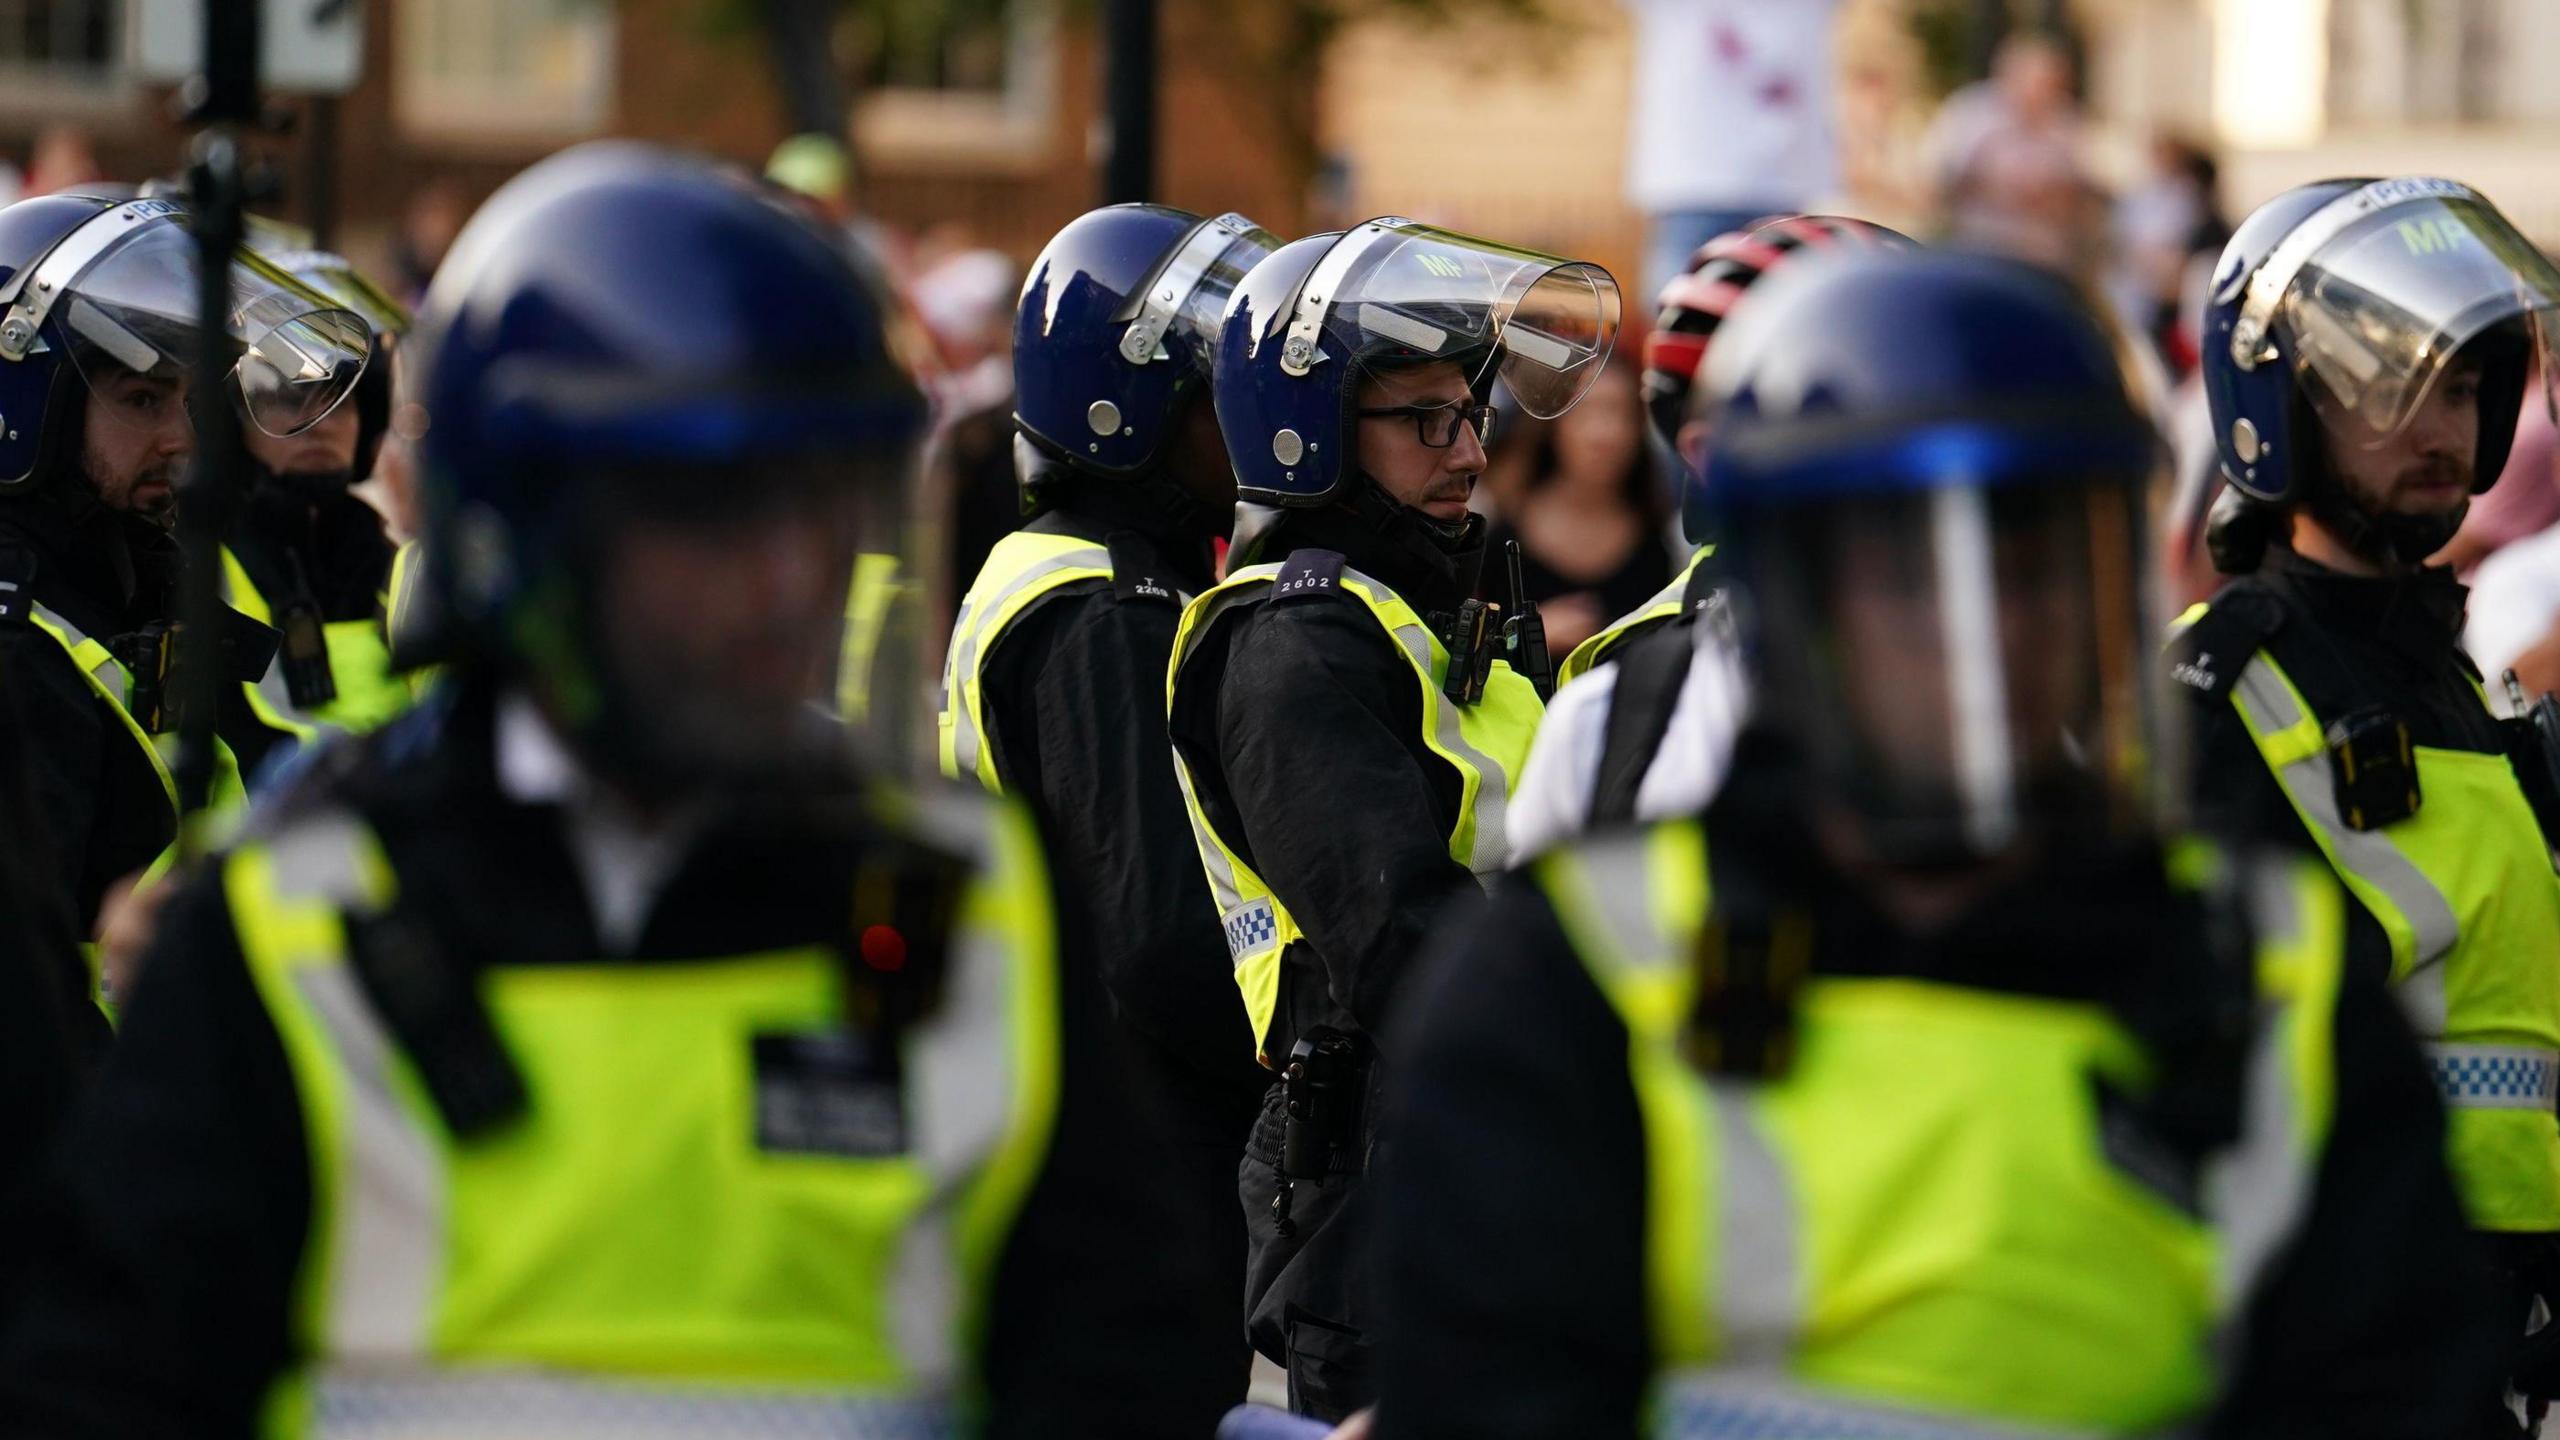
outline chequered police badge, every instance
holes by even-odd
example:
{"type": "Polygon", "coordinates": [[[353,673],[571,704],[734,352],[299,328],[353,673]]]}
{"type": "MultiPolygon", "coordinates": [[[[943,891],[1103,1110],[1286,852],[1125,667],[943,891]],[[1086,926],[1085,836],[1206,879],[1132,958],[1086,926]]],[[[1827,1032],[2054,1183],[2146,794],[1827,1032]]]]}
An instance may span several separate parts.
{"type": "Polygon", "coordinates": [[[1248,902],[1224,913],[1222,923],[1232,962],[1239,962],[1268,948],[1275,942],[1277,933],[1276,913],[1270,900],[1266,898],[1248,902]]]}
{"type": "Polygon", "coordinates": [[[2560,1097],[2560,1055],[2530,1048],[2474,1046],[2430,1046],[2430,1063],[2442,1100],[2453,1108],[2551,1109],[2560,1097]]]}

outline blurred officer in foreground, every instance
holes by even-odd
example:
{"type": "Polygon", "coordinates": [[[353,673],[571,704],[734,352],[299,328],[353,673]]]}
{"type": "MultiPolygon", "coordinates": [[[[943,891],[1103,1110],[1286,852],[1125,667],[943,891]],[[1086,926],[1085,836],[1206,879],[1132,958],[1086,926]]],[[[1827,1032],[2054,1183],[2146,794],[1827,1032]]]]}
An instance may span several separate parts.
{"type": "Polygon", "coordinates": [[[1170,683],[1171,728],[1193,827],[1262,1063],[1288,1077],[1271,1088],[1248,1145],[1241,1183],[1251,1241],[1249,1330],[1255,1347],[1289,1369],[1293,1408],[1332,1419],[1366,1402],[1373,1386],[1359,1182],[1376,1139],[1374,1034],[1396,1006],[1399,983],[1448,902],[1505,861],[1504,804],[1538,719],[1544,643],[1475,598],[1484,522],[1469,510],[1497,375],[1530,413],[1553,418],[1576,402],[1604,360],[1619,320],[1617,287],[1601,268],[1388,219],[1286,245],[1254,270],[1227,306],[1215,365],[1214,398],[1240,496],[1228,578],[1184,610],[1170,683]]]}
{"type": "Polygon", "coordinates": [[[1697,250],[1687,271],[1665,286],[1645,348],[1644,396],[1657,440],[1677,456],[1683,478],[1682,527],[1696,550],[1684,572],[1652,599],[1575,647],[1559,668],[1559,682],[1522,775],[1509,820],[1513,864],[1522,863],[1562,838],[1599,826],[1696,812],[1715,792],[1748,698],[1722,607],[1695,467],[1706,429],[1691,404],[1697,376],[1723,319],[1756,282],[1793,258],[1839,247],[1908,246],[1899,233],[1852,218],[1783,216],[1716,237],[1697,250]]]}
{"type": "Polygon", "coordinates": [[[371,478],[391,420],[396,340],[410,325],[407,311],[335,253],[277,248],[266,258],[364,321],[376,354],[347,401],[320,423],[291,438],[249,434],[253,481],[226,540],[225,563],[229,603],[279,632],[278,657],[258,683],[259,700],[271,717],[292,728],[371,729],[406,708],[410,692],[391,672],[382,618],[394,550],[379,511],[351,488],[371,478]]]}
{"type": "MultiPolygon", "coordinates": [[[[198,336],[197,262],[182,207],[171,201],[51,195],[0,210],[0,609],[0,682],[15,691],[21,721],[42,757],[31,764],[40,833],[15,840],[47,863],[84,936],[93,934],[110,890],[157,858],[176,836],[174,789],[159,744],[173,743],[177,719],[162,681],[175,631],[177,548],[170,534],[176,486],[195,449],[189,404],[216,402],[192,395],[189,372],[198,336]]],[[[235,268],[231,338],[243,353],[220,401],[242,406],[250,432],[282,440],[324,423],[367,365],[363,322],[246,251],[235,268]]],[[[222,751],[218,794],[238,795],[238,777],[285,734],[262,724],[236,690],[217,719],[222,751]]],[[[233,613],[220,640],[223,663],[246,682],[258,678],[276,647],[273,631],[233,613]]]]}
{"type": "Polygon", "coordinates": [[[1144,1215],[1098,1202],[1118,1116],[1081,1085],[1093,1056],[1060,1006],[1049,895],[1027,821],[970,796],[896,796],[865,780],[823,708],[855,549],[906,483],[924,406],[882,346],[877,302],[818,234],[735,177],[635,145],[596,144],[557,155],[514,180],[468,225],[430,292],[417,334],[431,577],[464,644],[444,685],[395,725],[341,746],[172,908],[94,1102],[63,1148],[42,1267],[0,1354],[0,1411],[43,1435],[311,1434],[1070,1434],[1101,1406],[1117,1430],[1166,1435],[1144,1381],[1151,1336],[1118,1324],[1113,1283],[1145,1257],[1115,1238],[1144,1215]]]}
{"type": "MultiPolygon", "coordinates": [[[[2493,718],[2460,642],[2466,589],[2426,561],[2455,534],[2470,498],[2500,474],[2522,403],[2550,405],[2552,322],[2560,312],[2560,274],[2482,197],[2456,182],[2421,179],[2322,182],[2279,195],[2242,224],[2217,269],[2203,368],[2226,493],[2211,535],[2217,567],[2239,577],[2190,615],[2170,654],[2170,672],[2196,699],[2198,812],[2243,836],[2317,846],[2388,941],[2387,972],[2428,1051],[2449,1118],[2451,1167],[2473,1225],[2494,1237],[2511,1289],[2500,1305],[2511,1334],[2560,1298],[2560,964],[2560,888],[2549,846],[2560,837],[2559,716],[2510,725],[2493,718]]],[[[2546,1342],[2516,1378],[2529,1396],[2560,1396],[2560,1367],[2546,1342]]]]}
{"type": "Polygon", "coordinates": [[[1407,1013],[1380,1251],[1388,1324],[1379,1436],[1709,1435],[1955,1437],[2183,1433],[2210,1410],[2226,1436],[2440,1436],[2495,1389],[2495,1337],[2466,1286],[2484,1283],[2435,1152],[2442,1126],[2411,1043],[2379,985],[2345,980],[2345,897],[2315,863],[2257,863],[2161,833],[2149,807],[2149,636],[2140,596],[2144,486],[2158,453],[2100,326],[2056,279],[2001,260],[1903,251],[1821,257],[1773,278],[1736,311],[1710,358],[1709,490],[1755,667],[1756,707],[1728,782],[1707,811],[1551,851],[1443,944],[1407,1013]]]}
{"type": "Polygon", "coordinates": [[[1182,606],[1214,582],[1212,542],[1232,524],[1234,485],[1206,383],[1220,315],[1237,284],[1280,241],[1239,215],[1210,220],[1154,205],[1119,205],[1091,212],[1062,229],[1033,264],[1018,310],[1014,347],[1016,450],[1029,522],[998,542],[964,600],[947,655],[939,733],[944,771],[1022,798],[1038,820],[1062,898],[1062,967],[1072,982],[1105,986],[1135,1088],[1167,1147],[1164,1160],[1131,1183],[1175,1187],[1185,1215],[1148,1282],[1177,1310],[1184,1346],[1162,1356],[1159,1385],[1196,1395],[1200,1435],[1243,1396],[1250,1362],[1243,1334],[1244,1228],[1235,1188],[1243,1147],[1267,1085],[1223,961],[1226,949],[1196,866],[1158,701],[1182,606]]]}

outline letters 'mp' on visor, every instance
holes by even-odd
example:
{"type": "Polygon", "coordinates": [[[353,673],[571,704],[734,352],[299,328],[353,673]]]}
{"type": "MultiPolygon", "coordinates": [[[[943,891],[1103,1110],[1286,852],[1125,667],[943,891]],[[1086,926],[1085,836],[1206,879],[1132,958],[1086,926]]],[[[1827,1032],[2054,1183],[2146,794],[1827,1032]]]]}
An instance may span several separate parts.
{"type": "Polygon", "coordinates": [[[1285,318],[1283,369],[1303,375],[1324,359],[1373,355],[1384,349],[1409,360],[1448,359],[1480,365],[1489,350],[1512,394],[1530,415],[1551,419],[1570,409],[1587,390],[1610,352],[1619,325],[1621,301],[1615,280],[1599,266],[1389,218],[1368,222],[1344,234],[1315,266],[1285,318]]]}
{"type": "MultiPolygon", "coordinates": [[[[12,299],[6,329],[31,346],[48,318],[92,396],[110,417],[155,423],[164,406],[180,405],[199,334],[196,245],[170,206],[131,215],[154,202],[138,202],[100,215],[67,237],[35,265],[12,299]]],[[[251,252],[242,251],[233,266],[228,336],[236,360],[230,376],[244,416],[261,431],[278,436],[295,434],[324,418],[350,392],[370,359],[371,340],[365,323],[251,252]]]]}
{"type": "Polygon", "coordinates": [[[2297,372],[2378,436],[2402,428],[2465,345],[2510,322],[2542,349],[2560,311],[2560,272],[2487,201],[2457,182],[2419,178],[2378,181],[2336,199],[2303,221],[2253,277],[2232,337],[2233,360],[2246,370],[2270,360],[2270,345],[2293,354],[2297,372]]]}

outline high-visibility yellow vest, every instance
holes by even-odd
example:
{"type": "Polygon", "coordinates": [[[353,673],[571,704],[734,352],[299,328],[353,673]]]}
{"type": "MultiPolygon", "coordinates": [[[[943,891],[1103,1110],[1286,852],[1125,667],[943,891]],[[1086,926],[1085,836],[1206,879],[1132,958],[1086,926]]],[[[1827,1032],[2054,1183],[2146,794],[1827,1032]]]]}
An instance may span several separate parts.
{"type": "Polygon", "coordinates": [[[1618,647],[1660,624],[1678,618],[1688,607],[1687,589],[1700,567],[1715,552],[1712,545],[1700,546],[1680,573],[1666,586],[1633,611],[1618,618],[1574,647],[1558,670],[1556,683],[1560,687],[1606,662],[1618,647]]]}
{"type": "MultiPolygon", "coordinates": [[[[392,671],[384,627],[371,617],[324,623],[321,629],[337,694],[328,703],[307,711],[293,704],[285,678],[285,660],[281,648],[257,683],[246,687],[253,712],[269,725],[307,740],[322,729],[364,733],[401,714],[415,698],[406,683],[392,671]]],[[[221,548],[225,602],[257,622],[272,627],[276,624],[272,608],[231,548],[221,548]]],[[[393,583],[398,583],[398,557],[395,553],[393,583]]]]}
{"type": "MultiPolygon", "coordinates": [[[[2560,874],[2508,759],[2504,755],[2413,746],[2424,801],[2414,814],[2375,829],[2355,830],[2340,813],[2323,724],[2276,661],[2262,648],[2246,662],[2228,698],[2299,818],[2347,888],[2380,924],[2390,940],[2394,989],[2426,1049],[2448,1116],[2448,1163],[2473,1226],[2512,1233],[2560,1231],[2560,954],[2560,874]]],[[[2209,607],[2197,606],[2180,619],[2181,627],[2202,617],[2209,607]]]]}
{"type": "Polygon", "coordinates": [[[938,718],[938,752],[942,773],[953,778],[973,777],[992,793],[1004,790],[994,754],[987,743],[981,690],[985,660],[1012,625],[1039,605],[1075,587],[1110,582],[1115,571],[1105,544],[1072,536],[1017,530],[1000,539],[962,601],[946,656],[938,718]]]}
{"type": "MultiPolygon", "coordinates": [[[[135,740],[169,796],[173,812],[178,801],[171,766],[175,759],[179,737],[174,732],[153,736],[132,714],[129,698],[134,676],[101,641],[87,635],[67,618],[38,603],[28,613],[34,624],[61,644],[97,696],[104,701],[118,722],[135,740]]],[[[210,791],[209,808],[221,812],[236,812],[246,805],[246,794],[236,759],[226,742],[215,738],[215,771],[210,791]]]]}
{"type": "Polygon", "coordinates": [[[867,551],[858,555],[848,596],[837,683],[837,712],[848,721],[860,721],[871,712],[876,668],[903,585],[897,555],[867,551]]]}
{"type": "MultiPolygon", "coordinates": [[[[1482,697],[1475,705],[1457,705],[1441,689],[1451,658],[1447,647],[1412,606],[1386,585],[1346,566],[1339,572],[1338,589],[1362,604],[1415,676],[1425,745],[1457,772],[1462,795],[1447,842],[1451,858],[1481,878],[1501,872],[1509,849],[1502,822],[1509,792],[1524,763],[1544,707],[1532,683],[1494,659],[1482,697]]],[[[1277,1004],[1283,952],[1305,934],[1286,904],[1243,858],[1241,837],[1222,836],[1198,803],[1194,767],[1215,767],[1216,756],[1189,754],[1175,745],[1176,768],[1198,849],[1210,883],[1258,1047],[1266,1043],[1277,1004]]],[[[1268,600],[1283,563],[1247,566],[1188,604],[1179,624],[1168,676],[1168,714],[1177,705],[1187,663],[1220,620],[1268,600]]],[[[1322,740],[1309,741],[1309,783],[1322,784],[1322,740]]],[[[1362,824],[1357,796],[1344,797],[1344,824],[1362,824]]],[[[1252,664],[1250,653],[1238,653],[1230,663],[1252,664]]]]}
{"type": "MultiPolygon", "coordinates": [[[[1699,981],[1693,953],[1711,911],[1705,835],[1697,821],[1674,821],[1553,851],[1532,869],[1577,952],[1630,1033],[1630,1064],[1647,1152],[1647,1317],[1657,1362],[1652,1425],[1658,1435],[2001,1437],[2153,1433],[2199,1415],[2213,1392],[2215,1347],[2306,1204],[2335,1103],[2331,1036],[2342,963],[2345,900],[2305,861],[2251,884],[2262,1004],[2247,1070],[2243,1141],[2207,1163],[2204,1216],[2191,1215],[2108,1159],[2093,1080],[2140,1095],[2153,1062],[2100,1006],[1903,979],[1813,978],[1799,995],[1794,1061],[1781,1079],[1756,1081],[1706,1075],[1683,1052],[1699,981]]],[[[2172,858],[2173,873],[2221,863],[2192,848],[2172,858]]]]}
{"type": "Polygon", "coordinates": [[[313,1212],[295,1292],[292,1368],[270,1388],[263,1420],[270,1435],[899,1436],[951,1433],[980,1401],[976,1366],[997,1259],[1045,1155],[1057,1106],[1058,1026],[1053,917],[1037,846],[1023,817],[990,811],[977,825],[978,866],[947,949],[946,1001],[899,1036],[904,1140],[877,1157],[766,1148],[757,1055],[767,1046],[839,1043],[849,1027],[840,957],[830,946],[670,962],[486,966],[475,979],[481,1000],[530,1097],[527,1113],[488,1133],[453,1136],[348,960],[348,921],[389,907],[400,884],[372,831],[348,812],[322,809],[227,857],[221,877],[250,974],[288,1056],[308,1147],[313,1212]]]}

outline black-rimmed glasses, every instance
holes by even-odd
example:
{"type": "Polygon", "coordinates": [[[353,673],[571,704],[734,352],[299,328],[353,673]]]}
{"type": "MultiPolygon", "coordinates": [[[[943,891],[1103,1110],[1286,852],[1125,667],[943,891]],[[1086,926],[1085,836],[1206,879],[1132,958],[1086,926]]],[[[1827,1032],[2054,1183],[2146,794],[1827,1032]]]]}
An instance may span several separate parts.
{"type": "Polygon", "coordinates": [[[1420,443],[1429,448],[1446,448],[1454,444],[1460,423],[1464,423],[1473,429],[1480,445],[1491,445],[1496,411],[1491,405],[1467,405],[1450,402],[1436,405],[1407,405],[1360,408],[1356,413],[1364,419],[1408,415],[1414,419],[1420,443]]]}

